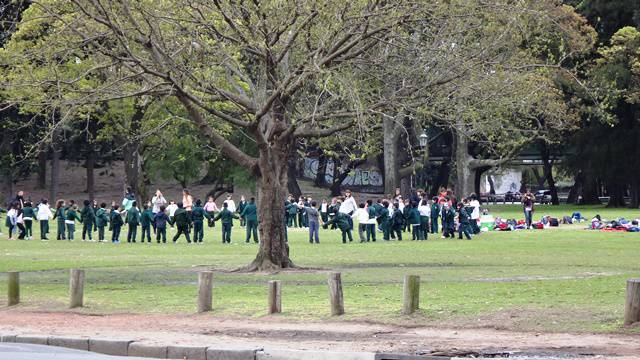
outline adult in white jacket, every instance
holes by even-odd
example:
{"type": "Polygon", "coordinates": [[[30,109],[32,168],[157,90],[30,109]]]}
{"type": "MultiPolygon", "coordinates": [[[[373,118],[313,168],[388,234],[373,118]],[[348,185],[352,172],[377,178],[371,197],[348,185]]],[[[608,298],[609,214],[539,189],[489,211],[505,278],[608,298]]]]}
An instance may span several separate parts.
{"type": "Polygon", "coordinates": [[[40,222],[41,240],[44,241],[48,241],[47,236],[49,232],[49,220],[53,218],[53,215],[48,203],[48,199],[43,199],[37,208],[36,219],[40,222]]]}

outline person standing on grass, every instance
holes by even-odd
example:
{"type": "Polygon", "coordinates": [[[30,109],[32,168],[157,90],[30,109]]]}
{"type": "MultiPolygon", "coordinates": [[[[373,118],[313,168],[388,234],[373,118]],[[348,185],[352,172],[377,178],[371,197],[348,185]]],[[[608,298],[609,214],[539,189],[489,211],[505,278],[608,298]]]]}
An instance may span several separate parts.
{"type": "Polygon", "coordinates": [[[207,220],[208,218],[208,227],[211,227],[210,228],[215,226],[215,221],[213,221],[214,216],[215,218],[215,213],[219,211],[219,210],[214,200],[213,196],[209,196],[208,199],[207,203],[205,203],[204,208],[203,208],[207,215],[208,215],[207,220]]]}
{"type": "MultiPolygon", "coordinates": [[[[328,207],[328,219],[330,220],[334,218],[338,211],[340,206],[336,197],[333,197],[331,203],[328,207]]],[[[332,225],[331,229],[335,229],[336,228],[335,224],[333,225],[332,225]]],[[[327,224],[327,221],[323,222],[327,224]]]]}
{"type": "Polygon", "coordinates": [[[122,205],[122,212],[128,212],[133,205],[133,203],[135,200],[135,194],[132,189],[131,187],[127,187],[123,198],[122,205]]]}
{"type": "Polygon", "coordinates": [[[35,211],[30,201],[26,201],[24,204],[23,213],[22,212],[23,217],[23,221],[25,228],[25,237],[28,241],[33,238],[33,220],[35,216],[35,211]]]}
{"type": "Polygon", "coordinates": [[[161,206],[165,206],[167,205],[167,201],[160,190],[161,189],[157,189],[154,196],[152,198],[151,202],[153,207],[152,210],[153,214],[158,214],[156,213],[160,212],[160,208],[161,206]]]}
{"type": "Polygon", "coordinates": [[[532,228],[532,222],[534,210],[535,197],[530,191],[527,187],[525,194],[523,195],[521,200],[525,217],[526,226],[527,230],[532,228]]]}
{"type": "Polygon", "coordinates": [[[121,228],[124,224],[124,222],[120,211],[119,210],[119,205],[114,204],[110,213],[110,228],[112,231],[112,243],[119,243],[119,237],[121,232],[121,228]]]}
{"type": "Polygon", "coordinates": [[[429,231],[429,225],[431,210],[427,197],[423,195],[423,196],[418,205],[417,209],[419,213],[420,217],[420,229],[422,237],[422,240],[427,240],[429,231]]]}
{"type": "Polygon", "coordinates": [[[246,243],[249,243],[252,235],[255,243],[259,243],[258,232],[258,220],[257,207],[255,203],[255,198],[251,196],[249,203],[245,203],[244,207],[240,214],[241,221],[244,218],[246,229],[246,243]]]}
{"type": "Polygon", "coordinates": [[[183,233],[186,239],[189,244],[191,243],[190,232],[191,219],[191,215],[184,207],[183,203],[179,202],[177,205],[177,209],[174,214],[172,221],[172,223],[176,225],[177,231],[173,238],[173,242],[175,245],[178,239],[183,233]]]}
{"type": "Polygon", "coordinates": [[[74,241],[75,223],[76,220],[82,222],[82,220],[77,213],[78,209],[73,200],[70,200],[70,207],[66,211],[65,218],[65,222],[67,230],[67,241],[74,241]]]}
{"type": "Polygon", "coordinates": [[[368,232],[368,228],[369,214],[365,207],[366,203],[360,203],[357,209],[352,216],[352,218],[356,218],[358,221],[358,233],[361,244],[367,241],[365,237],[365,232],[368,232]]]}
{"type": "Polygon", "coordinates": [[[376,232],[378,212],[371,199],[366,200],[367,207],[366,210],[367,210],[368,218],[366,224],[366,230],[367,242],[371,241],[374,242],[376,241],[376,232]]]}
{"type": "Polygon", "coordinates": [[[286,210],[287,214],[287,226],[290,227],[298,227],[297,216],[298,209],[298,205],[294,200],[293,196],[289,194],[289,199],[288,204],[285,205],[286,210]]]}
{"type": "Polygon", "coordinates": [[[154,215],[149,205],[145,204],[143,207],[143,211],[140,217],[141,228],[142,230],[141,238],[141,242],[144,243],[145,239],[145,234],[149,245],[151,242],[151,227],[153,220],[154,215]]]}
{"type": "Polygon", "coordinates": [[[54,214],[53,219],[57,219],[57,235],[56,240],[65,240],[65,215],[66,209],[64,200],[58,200],[56,204],[56,210],[54,214]]]}
{"type": "Polygon", "coordinates": [[[137,231],[138,226],[140,223],[140,212],[137,206],[137,202],[133,201],[129,210],[126,215],[126,222],[128,226],[127,239],[127,243],[136,243],[137,231]]]}
{"type": "Polygon", "coordinates": [[[379,217],[380,221],[380,227],[383,233],[383,241],[389,241],[390,239],[391,225],[390,216],[388,208],[388,202],[385,198],[381,204],[382,206],[379,211],[380,215],[379,217]]]}
{"type": "Polygon", "coordinates": [[[204,230],[204,221],[205,217],[209,220],[211,219],[209,214],[206,212],[202,206],[202,203],[200,199],[197,199],[191,213],[191,217],[193,222],[193,226],[194,232],[193,239],[194,243],[199,244],[203,244],[204,230]]]}
{"type": "Polygon", "coordinates": [[[96,213],[96,226],[98,230],[98,241],[102,243],[105,239],[105,228],[109,222],[109,219],[106,208],[107,204],[103,201],[96,213]]]}
{"type": "MultiPolygon", "coordinates": [[[[94,199],[92,203],[92,208],[95,214],[97,215],[97,213],[100,207],[99,206],[98,201],[94,199]]],[[[93,228],[93,231],[97,231],[97,218],[95,222],[94,220],[93,228]]]]}
{"type": "Polygon", "coordinates": [[[182,203],[185,210],[190,213],[192,211],[193,205],[193,198],[188,189],[183,189],[183,192],[182,203]]]}
{"type": "Polygon", "coordinates": [[[227,208],[230,212],[235,213],[236,211],[236,205],[233,199],[232,198],[232,194],[228,194],[225,201],[224,200],[223,204],[225,203],[227,204],[227,208]]]}
{"type": "Polygon", "coordinates": [[[39,222],[40,228],[41,240],[46,241],[48,240],[47,236],[49,232],[49,220],[53,218],[53,215],[49,206],[47,199],[43,199],[39,205],[38,204],[36,217],[39,222]]]}
{"type": "Polygon", "coordinates": [[[431,233],[434,234],[438,234],[439,232],[439,226],[438,224],[441,212],[441,205],[439,201],[438,197],[433,197],[431,205],[430,225],[431,233]]]}
{"type": "Polygon", "coordinates": [[[464,201],[459,203],[458,204],[458,220],[459,224],[458,233],[458,238],[462,240],[462,235],[464,234],[467,240],[471,240],[469,229],[470,225],[470,217],[465,206],[464,201]]]}
{"type": "Polygon", "coordinates": [[[423,240],[423,237],[421,231],[420,216],[417,202],[411,201],[408,206],[405,206],[405,210],[409,209],[407,213],[407,220],[410,226],[411,231],[412,235],[412,240],[423,240]]]}
{"type": "Polygon", "coordinates": [[[448,201],[444,203],[442,216],[442,220],[443,234],[442,238],[455,238],[455,218],[456,214],[454,210],[448,201]]]}
{"type": "Polygon", "coordinates": [[[338,212],[348,215],[347,217],[349,224],[351,230],[353,230],[353,221],[351,215],[355,212],[357,208],[357,204],[350,190],[345,190],[345,197],[338,210],[338,212]]]}
{"type": "Polygon", "coordinates": [[[170,219],[171,219],[170,224],[173,229],[173,221],[175,213],[178,208],[177,204],[172,200],[171,200],[169,204],[166,208],[166,212],[167,212],[170,219]]]}
{"type": "Polygon", "coordinates": [[[222,211],[220,211],[214,219],[214,221],[221,220],[222,234],[222,240],[223,244],[227,243],[227,244],[231,242],[231,232],[233,225],[233,219],[237,219],[239,218],[234,212],[230,211],[228,202],[224,202],[222,211]]]}
{"type": "Polygon", "coordinates": [[[311,201],[310,206],[305,209],[307,213],[308,218],[309,232],[309,242],[313,244],[314,242],[319,245],[319,228],[321,223],[320,220],[320,213],[316,207],[317,205],[316,201],[311,201]]]}
{"type": "Polygon", "coordinates": [[[80,214],[82,225],[83,223],[82,232],[82,241],[86,241],[86,236],[88,236],[89,241],[93,241],[92,238],[92,233],[96,220],[96,216],[90,201],[88,200],[84,200],[82,209],[80,214]]]}
{"type": "Polygon", "coordinates": [[[480,215],[480,203],[476,194],[472,193],[469,198],[469,205],[472,209],[470,216],[470,229],[471,233],[475,234],[479,234],[481,232],[479,227],[480,215]]]}
{"type": "Polygon", "coordinates": [[[402,235],[405,225],[406,220],[403,212],[400,208],[400,202],[395,202],[392,206],[392,216],[390,220],[390,229],[391,237],[395,239],[397,237],[397,241],[402,241],[402,235]]]}
{"type": "Polygon", "coordinates": [[[169,217],[166,213],[166,209],[164,205],[161,205],[158,212],[154,215],[153,222],[154,227],[156,234],[156,240],[159,245],[162,237],[162,243],[166,245],[166,229],[167,225],[170,221],[169,217]]]}
{"type": "Polygon", "coordinates": [[[351,216],[346,213],[339,211],[334,218],[329,221],[326,225],[335,224],[341,232],[342,236],[342,243],[345,244],[348,236],[349,242],[353,241],[352,233],[351,228],[352,230],[353,223],[351,219],[351,216]]]}
{"type": "Polygon", "coordinates": [[[8,229],[8,238],[9,240],[13,240],[13,234],[15,229],[17,225],[17,220],[18,214],[16,203],[13,202],[9,204],[9,206],[6,218],[6,223],[5,223],[8,229]]]}
{"type": "Polygon", "coordinates": [[[322,222],[327,222],[328,220],[328,211],[329,205],[326,199],[322,199],[322,201],[320,207],[320,211],[319,211],[321,216],[322,222]]]}
{"type": "MultiPolygon", "coordinates": [[[[238,214],[241,214],[246,206],[247,206],[247,202],[244,195],[242,195],[239,202],[236,210],[238,214]]],[[[240,226],[243,227],[246,225],[246,221],[244,217],[241,215],[240,216],[240,226]]]]}

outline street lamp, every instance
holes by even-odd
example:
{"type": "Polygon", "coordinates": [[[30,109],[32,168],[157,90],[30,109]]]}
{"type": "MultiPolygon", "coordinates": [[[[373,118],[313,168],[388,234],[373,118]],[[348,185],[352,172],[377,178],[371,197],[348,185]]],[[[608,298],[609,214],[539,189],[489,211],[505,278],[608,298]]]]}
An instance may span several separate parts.
{"type": "Polygon", "coordinates": [[[424,131],[419,137],[419,144],[421,148],[423,148],[427,147],[428,143],[428,135],[424,131]]]}

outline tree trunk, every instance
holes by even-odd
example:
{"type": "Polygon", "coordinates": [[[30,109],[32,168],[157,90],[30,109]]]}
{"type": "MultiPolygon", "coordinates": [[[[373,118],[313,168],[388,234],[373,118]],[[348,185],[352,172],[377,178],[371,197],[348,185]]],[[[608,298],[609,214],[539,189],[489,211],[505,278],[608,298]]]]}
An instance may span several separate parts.
{"type": "Polygon", "coordinates": [[[52,150],[51,168],[50,175],[50,192],[49,196],[50,204],[53,206],[57,200],[57,192],[59,183],[60,163],[60,157],[61,153],[60,148],[56,144],[59,139],[56,132],[52,136],[53,141],[52,150]]]}
{"type": "Polygon", "coordinates": [[[437,176],[434,184],[431,190],[430,196],[432,197],[437,196],[439,191],[440,187],[448,187],[449,183],[450,173],[450,159],[446,157],[442,162],[439,167],[437,176]]]}
{"type": "Polygon", "coordinates": [[[626,203],[624,198],[625,192],[625,186],[621,184],[612,184],[607,186],[607,191],[609,195],[609,201],[607,205],[608,208],[614,208],[625,207],[626,203]]]}
{"type": "Polygon", "coordinates": [[[289,194],[293,195],[295,199],[298,199],[302,194],[301,190],[297,181],[297,173],[296,168],[297,170],[298,155],[297,151],[294,147],[286,161],[288,162],[287,171],[287,182],[286,184],[289,194]]]}
{"type": "Polygon", "coordinates": [[[321,149],[320,148],[320,153],[318,159],[318,165],[314,182],[314,185],[318,187],[322,187],[326,185],[326,176],[327,158],[324,153],[325,152],[321,149]]]}
{"type": "Polygon", "coordinates": [[[630,202],[629,207],[633,209],[638,209],[640,206],[640,181],[636,180],[635,180],[631,182],[630,195],[630,202]]]}
{"type": "Polygon", "coordinates": [[[480,168],[475,169],[474,174],[475,172],[474,183],[474,192],[477,196],[478,194],[478,199],[481,192],[481,185],[482,175],[486,172],[492,168],[490,167],[482,167],[480,168]]]}
{"type": "Polygon", "coordinates": [[[456,187],[455,191],[459,198],[466,197],[472,192],[473,192],[475,179],[474,172],[471,166],[471,162],[474,158],[469,155],[469,139],[462,133],[456,130],[455,134],[456,140],[455,148],[456,170],[456,187]]]}
{"type": "Polygon", "coordinates": [[[259,225],[260,239],[260,249],[254,261],[245,268],[249,271],[263,271],[294,267],[289,257],[289,248],[286,238],[286,232],[284,215],[285,211],[284,203],[286,199],[289,168],[289,151],[280,143],[270,145],[262,145],[259,151],[258,169],[260,173],[256,175],[258,198],[258,213],[260,217],[259,225]]]}
{"type": "Polygon", "coordinates": [[[546,180],[549,189],[551,193],[551,201],[553,205],[560,205],[556,184],[553,174],[553,162],[550,157],[550,153],[548,145],[544,140],[540,140],[538,145],[541,155],[543,163],[543,175],[546,180]]]}
{"type": "Polygon", "coordinates": [[[388,195],[392,195],[395,193],[395,189],[400,186],[398,156],[398,132],[396,120],[388,117],[383,117],[383,142],[384,164],[384,193],[388,195]]]}
{"type": "Polygon", "coordinates": [[[85,165],[86,169],[86,191],[88,194],[89,201],[93,201],[95,198],[95,175],[94,177],[95,171],[95,151],[89,151],[86,155],[85,165]]]}
{"type": "Polygon", "coordinates": [[[38,158],[37,181],[37,189],[46,189],[46,181],[47,155],[48,155],[47,151],[47,147],[43,147],[38,154],[38,158]]]}
{"type": "Polygon", "coordinates": [[[579,202],[578,195],[579,197],[581,190],[582,192],[582,187],[583,177],[581,172],[577,172],[579,173],[575,175],[574,180],[574,184],[571,188],[568,195],[567,200],[567,204],[578,204],[579,202]]]}
{"type": "Polygon", "coordinates": [[[590,179],[585,176],[585,180],[582,185],[582,198],[580,202],[581,205],[600,205],[601,203],[598,193],[598,183],[596,179],[590,179]]]}

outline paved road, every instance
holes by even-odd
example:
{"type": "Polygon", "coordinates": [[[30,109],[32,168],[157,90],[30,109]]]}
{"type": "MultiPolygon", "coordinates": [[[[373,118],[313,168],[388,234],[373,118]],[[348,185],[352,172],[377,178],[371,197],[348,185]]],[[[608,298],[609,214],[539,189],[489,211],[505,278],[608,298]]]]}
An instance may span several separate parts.
{"type": "Polygon", "coordinates": [[[55,347],[40,345],[10,343],[0,343],[0,360],[88,360],[145,360],[142,358],[126,357],[110,356],[84,351],[55,347]]]}

